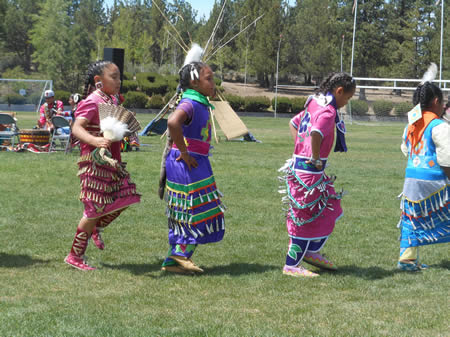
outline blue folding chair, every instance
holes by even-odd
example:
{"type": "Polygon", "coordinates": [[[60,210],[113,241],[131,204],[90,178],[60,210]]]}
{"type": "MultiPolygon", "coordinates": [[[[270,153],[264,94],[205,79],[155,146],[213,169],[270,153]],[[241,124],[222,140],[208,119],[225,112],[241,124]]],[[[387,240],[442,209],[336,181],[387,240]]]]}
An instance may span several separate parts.
{"type": "Polygon", "coordinates": [[[6,130],[0,131],[0,147],[6,147],[10,146],[14,147],[16,137],[18,137],[18,129],[16,121],[11,115],[4,113],[0,113],[0,124],[5,125],[10,125],[6,130]],[[10,145],[8,144],[6,143],[10,143],[10,145]]]}
{"type": "Polygon", "coordinates": [[[71,132],[70,123],[64,117],[60,116],[54,116],[51,120],[54,127],[51,137],[50,144],[49,152],[50,152],[57,147],[56,141],[59,141],[62,148],[64,148],[65,153],[67,153],[70,147],[71,141],[71,132]]]}

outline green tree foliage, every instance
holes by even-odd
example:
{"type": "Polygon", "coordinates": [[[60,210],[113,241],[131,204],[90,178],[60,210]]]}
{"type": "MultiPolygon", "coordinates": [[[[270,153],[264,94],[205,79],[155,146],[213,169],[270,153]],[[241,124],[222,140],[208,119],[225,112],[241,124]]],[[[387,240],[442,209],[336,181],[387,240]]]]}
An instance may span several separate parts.
{"type": "Polygon", "coordinates": [[[55,85],[59,87],[66,87],[65,82],[73,66],[73,61],[70,56],[70,18],[67,14],[71,3],[67,0],[47,0],[43,2],[38,14],[33,15],[34,21],[34,27],[31,32],[31,40],[35,50],[33,54],[33,61],[37,63],[39,71],[55,81],[55,85]]]}
{"type": "MultiPolygon", "coordinates": [[[[220,78],[227,74],[238,80],[254,78],[264,87],[273,87],[275,80],[277,52],[280,47],[279,72],[282,80],[308,83],[319,83],[329,72],[339,70],[341,57],[343,70],[350,72],[353,32],[354,0],[304,0],[295,2],[283,0],[228,0],[214,36],[210,39],[225,0],[216,0],[209,17],[200,18],[187,0],[116,0],[108,7],[104,0],[0,0],[0,72],[12,70],[25,76],[39,72],[39,77],[51,78],[62,89],[78,91],[82,85],[87,64],[103,57],[103,47],[125,48],[125,69],[133,75],[140,72],[153,72],[176,75],[184,60],[186,50],[195,41],[204,47],[209,39],[207,54],[216,53],[207,61],[220,78]],[[251,24],[259,15],[264,15],[256,24],[251,24]],[[237,36],[247,26],[245,32],[237,36]]],[[[354,56],[353,74],[362,77],[386,77],[419,78],[431,62],[439,63],[441,6],[434,0],[358,0],[354,56]]],[[[450,25],[448,21],[450,5],[446,3],[444,25],[443,79],[450,77],[450,25]]]]}
{"type": "MultiPolygon", "coordinates": [[[[103,0],[72,0],[68,8],[69,24],[69,31],[66,37],[67,49],[66,48],[67,63],[71,66],[67,68],[66,76],[64,80],[64,88],[73,91],[80,91],[84,83],[84,76],[87,66],[92,60],[98,58],[91,56],[96,54],[97,49],[97,39],[96,30],[102,31],[102,27],[106,24],[106,18],[103,7],[103,0]]],[[[99,58],[102,58],[99,52],[99,58]]]]}
{"type": "Polygon", "coordinates": [[[445,6],[444,21],[444,42],[445,40],[443,51],[443,64],[444,66],[443,71],[442,78],[449,79],[450,77],[450,43],[447,41],[450,41],[450,24],[448,23],[448,19],[450,16],[450,5],[445,6]]]}
{"type": "Polygon", "coordinates": [[[149,12],[147,6],[136,2],[136,3],[128,6],[121,4],[113,9],[116,14],[112,16],[110,23],[110,39],[111,47],[125,49],[127,61],[130,62],[133,67],[151,61],[149,49],[150,46],[153,42],[152,37],[146,29],[149,22],[149,12]]]}
{"type": "Polygon", "coordinates": [[[197,39],[205,45],[209,41],[208,47],[205,54],[212,56],[208,62],[221,77],[224,72],[234,68],[239,61],[239,53],[236,53],[236,39],[232,39],[242,28],[242,19],[238,17],[237,1],[231,1],[227,2],[227,6],[223,6],[223,1],[215,1],[210,17],[198,30],[197,39]],[[223,7],[222,18],[218,23],[219,15],[223,7]],[[213,37],[212,32],[217,25],[217,27],[213,37]]]}
{"type": "MultiPolygon", "coordinates": [[[[355,42],[356,40],[353,74],[363,77],[374,77],[379,76],[379,69],[388,64],[388,59],[386,56],[389,51],[387,49],[387,37],[386,33],[387,29],[387,12],[384,0],[362,0],[358,6],[357,11],[357,31],[355,35],[355,42]]],[[[361,89],[359,99],[365,99],[365,89],[361,89]]]]}
{"type": "Polygon", "coordinates": [[[277,53],[281,34],[283,30],[284,7],[281,0],[266,0],[262,1],[256,0],[248,0],[244,2],[241,11],[241,15],[247,15],[249,19],[244,21],[248,24],[261,14],[264,14],[264,17],[256,23],[255,33],[249,52],[249,59],[256,73],[260,85],[267,87],[271,86],[275,82],[276,61],[277,53]]]}
{"type": "MultiPolygon", "coordinates": [[[[191,6],[189,3],[184,0],[173,0],[168,7],[168,17],[178,32],[180,36],[173,32],[173,29],[171,32],[178,40],[182,40],[189,48],[192,43],[193,36],[195,36],[198,29],[198,25],[195,20],[197,13],[191,6]]],[[[172,36],[172,48],[171,55],[174,67],[175,68],[183,63],[185,54],[181,48],[174,42],[174,38],[172,36]]]]}
{"type": "Polygon", "coordinates": [[[2,18],[2,20],[0,20],[0,36],[2,43],[6,37],[5,28],[6,30],[4,19],[5,21],[5,17],[8,7],[7,0],[0,0],[0,18],[2,18]]]}
{"type": "MultiPolygon", "coordinates": [[[[148,47],[151,54],[151,58],[161,66],[163,64],[164,56],[168,56],[164,52],[168,45],[168,34],[166,31],[167,27],[167,23],[163,16],[154,4],[150,9],[150,15],[149,32],[151,32],[153,39],[152,43],[148,47]]],[[[153,0],[153,2],[156,2],[160,9],[164,12],[166,9],[166,2],[161,0],[153,0]]]]}
{"type": "Polygon", "coordinates": [[[303,74],[306,83],[310,83],[313,75],[318,78],[319,81],[330,72],[338,70],[340,41],[343,30],[339,21],[338,14],[338,7],[335,0],[306,0],[299,3],[295,9],[290,13],[292,18],[289,25],[285,29],[286,40],[284,44],[283,53],[289,60],[289,71],[299,74],[303,74]]]}
{"type": "Polygon", "coordinates": [[[394,68],[387,66],[381,71],[382,76],[387,76],[411,78],[415,77],[417,70],[417,65],[415,35],[418,33],[416,29],[417,23],[414,16],[416,4],[412,1],[404,0],[396,0],[387,5],[387,13],[390,23],[386,32],[388,37],[387,46],[391,52],[386,54],[390,64],[397,64],[394,68]]]}
{"type": "MultiPolygon", "coordinates": [[[[4,40],[4,48],[6,51],[14,53],[17,58],[17,65],[20,65],[25,71],[30,72],[32,65],[32,54],[36,46],[30,43],[30,33],[33,26],[33,14],[37,13],[41,0],[11,0],[6,2],[7,6],[4,18],[3,22],[4,40]]],[[[67,16],[65,12],[63,16],[67,16]]]]}

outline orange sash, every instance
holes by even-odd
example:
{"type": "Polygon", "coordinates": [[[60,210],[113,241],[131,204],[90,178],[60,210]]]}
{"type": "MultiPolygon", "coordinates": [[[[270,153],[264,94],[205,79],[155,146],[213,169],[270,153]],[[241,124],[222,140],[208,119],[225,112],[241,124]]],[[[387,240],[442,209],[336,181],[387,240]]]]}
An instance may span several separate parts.
{"type": "Polygon", "coordinates": [[[419,143],[423,135],[426,128],[432,120],[437,119],[437,115],[432,112],[428,111],[422,111],[422,118],[411,125],[408,126],[407,133],[407,138],[410,142],[412,151],[416,154],[420,153],[420,149],[416,149],[417,144],[419,143]]]}

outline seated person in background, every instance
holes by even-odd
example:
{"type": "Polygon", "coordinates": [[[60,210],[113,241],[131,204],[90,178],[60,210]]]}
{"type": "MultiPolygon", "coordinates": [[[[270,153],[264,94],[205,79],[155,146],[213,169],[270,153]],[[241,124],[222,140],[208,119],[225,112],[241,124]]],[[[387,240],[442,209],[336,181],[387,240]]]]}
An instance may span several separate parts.
{"type": "Polygon", "coordinates": [[[62,115],[64,106],[63,107],[63,102],[59,100],[55,100],[55,96],[54,91],[50,90],[46,90],[44,94],[45,102],[40,108],[40,118],[38,122],[38,126],[43,129],[51,131],[53,129],[53,125],[51,121],[52,117],[57,114],[62,115]]]}
{"type": "Polygon", "coordinates": [[[74,116],[77,109],[78,104],[81,100],[81,95],[77,93],[73,93],[75,94],[71,94],[68,101],[71,107],[71,116],[70,116],[74,121],[74,116]]]}
{"type": "MultiPolygon", "coordinates": [[[[10,124],[0,124],[0,131],[11,131],[12,129],[12,125],[10,124]]],[[[9,140],[5,139],[0,139],[0,146],[10,145],[11,144],[9,140]]],[[[15,116],[15,112],[11,113],[6,113],[9,114],[17,121],[17,120],[15,116]]],[[[1,151],[1,147],[0,149],[1,151]]]]}
{"type": "MultiPolygon", "coordinates": [[[[77,93],[73,94],[71,94],[68,100],[69,105],[70,103],[71,108],[70,110],[62,111],[63,112],[56,115],[64,117],[69,123],[71,125],[73,124],[75,117],[75,112],[77,108],[78,103],[81,101],[81,95],[77,93]]],[[[65,133],[70,133],[68,127],[65,133]]],[[[65,129],[67,128],[62,128],[65,129]]]]}
{"type": "Polygon", "coordinates": [[[450,123],[450,100],[446,105],[444,109],[443,119],[448,123],[450,123]]]}

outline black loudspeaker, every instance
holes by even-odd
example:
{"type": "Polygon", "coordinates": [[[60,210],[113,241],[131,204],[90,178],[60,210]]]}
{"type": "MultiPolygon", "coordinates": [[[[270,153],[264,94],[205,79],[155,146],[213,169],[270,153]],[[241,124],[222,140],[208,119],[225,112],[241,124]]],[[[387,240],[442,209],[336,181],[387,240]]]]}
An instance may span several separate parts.
{"type": "MultiPolygon", "coordinates": [[[[116,48],[104,48],[104,60],[113,62],[113,63],[117,65],[120,71],[120,78],[123,83],[124,58],[124,49],[116,48]]],[[[122,84],[121,87],[122,89],[122,84]]]]}

